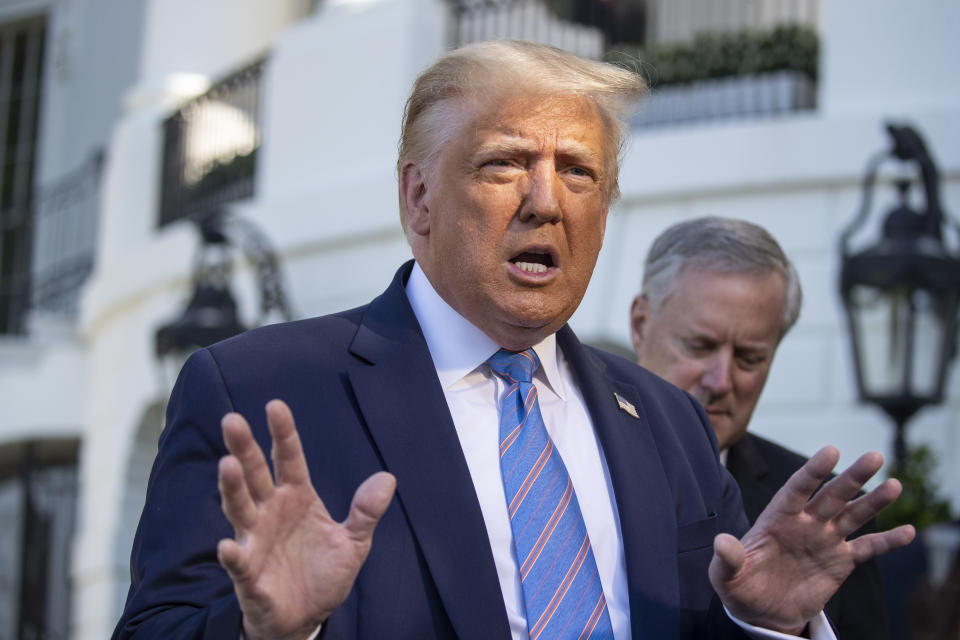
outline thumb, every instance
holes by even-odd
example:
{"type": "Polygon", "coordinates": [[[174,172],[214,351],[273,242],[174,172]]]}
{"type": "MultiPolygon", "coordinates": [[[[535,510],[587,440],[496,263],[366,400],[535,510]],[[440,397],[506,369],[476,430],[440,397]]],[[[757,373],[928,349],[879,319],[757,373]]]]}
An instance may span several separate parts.
{"type": "Polygon", "coordinates": [[[343,525],[354,539],[360,541],[367,541],[372,537],[374,529],[392,500],[396,486],[396,480],[394,476],[386,472],[378,472],[368,478],[359,486],[354,495],[348,516],[343,525]]]}
{"type": "Polygon", "coordinates": [[[725,533],[720,533],[714,539],[714,554],[709,567],[709,578],[718,594],[724,592],[723,585],[733,580],[743,565],[746,555],[744,548],[740,541],[732,535],[725,533]]]}

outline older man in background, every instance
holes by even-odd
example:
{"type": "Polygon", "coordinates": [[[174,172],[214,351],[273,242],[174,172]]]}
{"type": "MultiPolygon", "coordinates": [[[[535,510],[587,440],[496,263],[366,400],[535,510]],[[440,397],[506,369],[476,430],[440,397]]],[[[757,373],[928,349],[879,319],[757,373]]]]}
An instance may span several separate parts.
{"type": "MultiPolygon", "coordinates": [[[[642,290],[631,306],[631,335],[639,364],[695,396],[706,410],[715,431],[722,460],[740,487],[746,515],[753,524],[781,486],[807,459],[767,439],[748,432],[749,421],[765,384],[778,344],[798,319],[802,298],[797,272],[774,238],[763,228],[742,220],[706,217],[669,226],[653,243],[645,262],[642,290]]],[[[841,638],[889,638],[879,573],[874,561],[859,565],[824,609],[841,638]]],[[[870,522],[859,534],[876,530],[870,522]]]]}

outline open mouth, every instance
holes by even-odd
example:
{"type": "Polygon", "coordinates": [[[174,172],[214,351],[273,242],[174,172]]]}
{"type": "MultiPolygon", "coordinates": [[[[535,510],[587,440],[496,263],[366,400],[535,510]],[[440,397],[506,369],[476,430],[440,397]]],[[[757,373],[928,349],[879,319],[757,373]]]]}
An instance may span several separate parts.
{"type": "Polygon", "coordinates": [[[527,273],[534,274],[546,273],[551,268],[555,266],[553,256],[547,251],[542,251],[534,250],[532,251],[525,251],[510,259],[511,263],[521,270],[527,273]]]}

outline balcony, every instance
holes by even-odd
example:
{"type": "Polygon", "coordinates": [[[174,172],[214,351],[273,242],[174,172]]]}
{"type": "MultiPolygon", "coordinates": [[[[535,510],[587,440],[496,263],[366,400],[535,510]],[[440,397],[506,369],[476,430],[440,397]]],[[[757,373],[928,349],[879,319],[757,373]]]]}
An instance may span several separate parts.
{"type": "Polygon", "coordinates": [[[218,82],[205,93],[184,104],[163,122],[163,142],[162,181],[159,225],[211,211],[227,203],[253,196],[257,152],[260,142],[261,81],[264,60],[258,60],[218,82]]]}
{"type": "Polygon", "coordinates": [[[816,86],[818,71],[818,0],[512,0],[450,0],[449,44],[453,46],[496,37],[529,39],[557,46],[587,57],[603,59],[637,69],[647,80],[652,90],[631,123],[636,127],[659,127],[725,119],[767,117],[813,109],[816,105],[816,86]]]}
{"type": "Polygon", "coordinates": [[[93,270],[96,242],[100,184],[103,170],[103,154],[99,151],[72,172],[54,181],[37,187],[28,205],[4,210],[0,216],[0,228],[12,241],[8,243],[9,267],[0,280],[0,333],[25,334],[28,330],[28,314],[32,312],[70,318],[77,312],[80,288],[93,270]]]}

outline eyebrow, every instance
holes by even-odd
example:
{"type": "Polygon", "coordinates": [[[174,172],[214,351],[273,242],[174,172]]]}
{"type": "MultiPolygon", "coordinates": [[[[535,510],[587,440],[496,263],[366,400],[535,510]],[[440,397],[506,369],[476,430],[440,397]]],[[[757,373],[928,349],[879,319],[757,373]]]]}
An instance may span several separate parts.
{"type": "Polygon", "coordinates": [[[511,154],[514,153],[531,153],[536,152],[538,148],[535,143],[524,138],[516,137],[503,137],[483,144],[478,147],[476,151],[476,155],[495,155],[501,153],[511,154]]]}
{"type": "MultiPolygon", "coordinates": [[[[508,154],[521,153],[535,154],[539,148],[537,144],[530,139],[514,136],[502,136],[504,137],[482,144],[474,155],[479,157],[504,153],[508,154]]],[[[562,140],[558,143],[556,152],[560,156],[586,162],[602,163],[602,157],[589,146],[574,140],[562,140]]]]}

